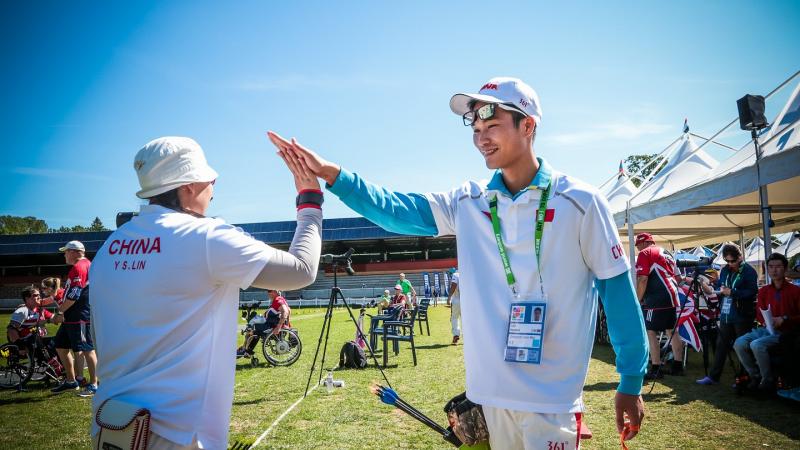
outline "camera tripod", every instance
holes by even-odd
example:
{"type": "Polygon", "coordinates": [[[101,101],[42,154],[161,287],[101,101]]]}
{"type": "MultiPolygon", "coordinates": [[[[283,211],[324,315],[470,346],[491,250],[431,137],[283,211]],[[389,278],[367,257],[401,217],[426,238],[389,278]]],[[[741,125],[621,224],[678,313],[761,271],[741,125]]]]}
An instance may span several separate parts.
{"type": "Polygon", "coordinates": [[[324,368],[328,344],[328,340],[331,327],[333,310],[337,300],[341,300],[342,304],[346,307],[350,318],[356,329],[358,338],[362,339],[366,344],[367,349],[369,353],[387,384],[391,387],[391,385],[380,365],[367,338],[364,336],[362,328],[358,323],[347,301],[338,285],[338,271],[341,265],[344,270],[351,276],[355,274],[351,266],[351,256],[354,250],[351,247],[347,252],[341,255],[322,255],[321,260],[321,264],[330,264],[334,274],[334,284],[331,290],[329,300],[326,311],[313,361],[310,369],[304,397],[308,395],[310,384],[316,367],[316,363],[319,353],[321,347],[323,349],[319,372],[318,384],[321,382],[324,368]],[[322,343],[324,335],[324,344],[322,343]]]}

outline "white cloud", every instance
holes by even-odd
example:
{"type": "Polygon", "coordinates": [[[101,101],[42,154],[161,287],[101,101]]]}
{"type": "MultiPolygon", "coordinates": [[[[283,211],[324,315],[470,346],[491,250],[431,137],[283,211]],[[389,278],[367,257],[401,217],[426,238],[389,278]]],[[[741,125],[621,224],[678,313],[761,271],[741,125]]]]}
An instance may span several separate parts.
{"type": "Polygon", "coordinates": [[[16,167],[11,169],[11,172],[21,175],[61,179],[80,180],[82,179],[98,181],[112,181],[113,179],[107,176],[81,172],[80,170],[74,171],[70,171],[55,169],[51,169],[27,167],[16,167]]]}
{"type": "Polygon", "coordinates": [[[631,141],[639,139],[646,136],[658,135],[675,129],[675,125],[669,125],[651,122],[615,122],[595,125],[583,130],[579,130],[574,132],[557,134],[546,136],[542,136],[542,140],[551,143],[562,145],[576,145],[603,142],[611,140],[622,141],[631,141]]]}

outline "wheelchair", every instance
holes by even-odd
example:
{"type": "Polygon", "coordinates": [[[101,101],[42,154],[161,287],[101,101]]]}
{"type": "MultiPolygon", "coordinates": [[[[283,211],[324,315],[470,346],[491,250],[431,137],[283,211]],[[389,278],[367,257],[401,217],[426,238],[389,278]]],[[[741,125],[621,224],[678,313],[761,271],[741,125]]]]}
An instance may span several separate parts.
{"type": "Polygon", "coordinates": [[[53,381],[57,384],[63,379],[63,368],[52,345],[52,340],[44,340],[37,331],[30,336],[19,340],[15,343],[7,343],[0,346],[0,389],[13,389],[22,390],[29,381],[41,381],[48,387],[53,381]]]}
{"type": "MultiPolygon", "coordinates": [[[[241,333],[246,336],[252,331],[252,339],[256,339],[256,343],[249,345],[253,350],[258,344],[258,340],[260,340],[262,354],[266,361],[273,366],[290,366],[298,360],[302,351],[302,343],[296,329],[292,328],[282,328],[280,332],[276,335],[272,334],[273,328],[267,324],[250,324],[250,320],[255,316],[255,309],[256,305],[252,305],[243,312],[242,317],[248,320],[248,324],[241,333]]],[[[245,352],[241,355],[237,355],[237,358],[246,357],[250,357],[250,362],[253,367],[257,367],[260,363],[258,357],[247,348],[247,342],[244,343],[245,352]]]]}

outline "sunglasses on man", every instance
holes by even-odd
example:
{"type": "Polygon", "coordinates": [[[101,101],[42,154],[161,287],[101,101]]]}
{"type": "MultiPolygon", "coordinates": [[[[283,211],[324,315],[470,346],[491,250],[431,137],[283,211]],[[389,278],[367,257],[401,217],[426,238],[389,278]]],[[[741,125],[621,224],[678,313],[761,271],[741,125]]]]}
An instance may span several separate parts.
{"type": "Polygon", "coordinates": [[[465,126],[471,126],[479,119],[484,120],[488,120],[494,117],[496,113],[496,106],[511,111],[515,111],[524,114],[526,114],[514,105],[510,104],[487,104],[479,108],[467,112],[462,115],[463,122],[465,126]]]}

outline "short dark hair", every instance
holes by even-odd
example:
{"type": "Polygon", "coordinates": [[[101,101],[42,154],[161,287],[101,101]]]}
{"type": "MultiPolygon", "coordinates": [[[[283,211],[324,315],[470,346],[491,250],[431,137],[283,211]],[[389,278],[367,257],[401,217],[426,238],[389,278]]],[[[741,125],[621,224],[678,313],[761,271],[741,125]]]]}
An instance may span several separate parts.
{"type": "Polygon", "coordinates": [[[178,188],[176,188],[165,192],[149,198],[149,203],[159,205],[171,209],[180,211],[182,208],[179,198],[178,193],[178,188]]]}
{"type": "MultiPolygon", "coordinates": [[[[505,110],[512,114],[512,122],[515,128],[519,128],[521,121],[525,119],[526,115],[519,111],[515,109],[513,110],[505,110]]],[[[473,110],[474,106],[479,101],[473,99],[468,102],[468,107],[470,111],[473,110]]]]}
{"type": "Polygon", "coordinates": [[[21,292],[21,299],[26,300],[31,297],[34,291],[39,292],[38,288],[32,285],[25,287],[21,292]]]}
{"type": "Polygon", "coordinates": [[[732,256],[738,259],[742,256],[740,249],[737,245],[733,244],[725,244],[722,249],[722,253],[723,257],[732,256]]]}
{"type": "Polygon", "coordinates": [[[784,268],[784,269],[788,268],[789,262],[788,260],[783,254],[775,252],[776,253],[773,253],[767,258],[766,263],[768,265],[770,261],[774,261],[776,260],[781,262],[784,268]]]}

